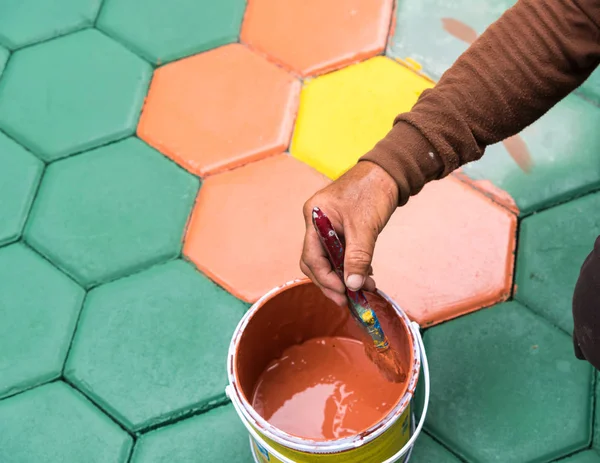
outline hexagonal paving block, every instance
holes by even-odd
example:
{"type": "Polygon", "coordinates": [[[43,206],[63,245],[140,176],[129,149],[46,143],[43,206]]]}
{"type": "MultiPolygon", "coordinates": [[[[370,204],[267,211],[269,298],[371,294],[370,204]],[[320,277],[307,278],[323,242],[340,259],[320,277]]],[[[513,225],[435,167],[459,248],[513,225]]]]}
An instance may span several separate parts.
{"type": "Polygon", "coordinates": [[[596,237],[600,234],[600,219],[597,214],[600,209],[600,193],[595,193],[534,215],[523,220],[520,227],[519,246],[517,261],[515,297],[536,312],[569,333],[573,331],[572,306],[573,291],[582,265],[588,254],[592,251],[596,237]]]}
{"type": "Polygon", "coordinates": [[[135,137],[52,164],[48,167],[24,233],[26,241],[87,287],[138,271],[150,265],[176,257],[180,251],[183,232],[199,186],[199,180],[178,167],[135,137]]]}
{"type": "Polygon", "coordinates": [[[227,383],[225,360],[231,335],[246,307],[243,303],[219,288],[200,274],[188,263],[177,260],[150,269],[136,275],[104,285],[91,291],[86,299],[71,352],[65,368],[65,376],[119,420],[125,427],[136,431],[192,411],[205,409],[225,400],[224,389],[227,383]]]}
{"type": "Polygon", "coordinates": [[[151,432],[143,435],[136,444],[132,458],[132,463],[160,463],[169,461],[180,462],[206,461],[240,463],[249,463],[253,462],[248,439],[248,434],[232,406],[228,405],[213,410],[206,413],[151,432]]]}
{"type": "Polygon", "coordinates": [[[483,31],[503,14],[517,0],[481,0],[475,6],[472,0],[455,0],[451,2],[443,0],[404,0],[398,3],[395,13],[395,25],[388,47],[388,54],[403,60],[408,58],[420,64],[426,74],[437,80],[483,31]]]}
{"type": "MultiPolygon", "coordinates": [[[[464,173],[474,180],[475,185],[493,194],[494,187],[502,189],[511,196],[522,214],[527,214],[570,199],[600,186],[600,163],[597,156],[600,151],[600,133],[597,129],[596,121],[600,118],[600,108],[575,95],[571,95],[561,102],[535,123],[523,131],[520,136],[525,143],[534,164],[531,171],[528,175],[520,169],[503,144],[495,145],[489,148],[482,159],[463,167],[464,173]]],[[[504,194],[495,198],[506,205],[511,203],[510,198],[504,194]]]]}
{"type": "Polygon", "coordinates": [[[59,377],[72,338],[84,295],[84,290],[30,249],[21,244],[16,244],[0,249],[0,341],[0,397],[7,396],[59,377]]]}
{"type": "Polygon", "coordinates": [[[9,56],[9,51],[4,48],[0,46],[0,74],[1,76],[4,69],[9,56]]]}
{"type": "Polygon", "coordinates": [[[395,299],[411,318],[419,322],[423,326],[438,323],[506,299],[510,295],[515,242],[516,217],[467,185],[452,177],[427,185],[422,192],[395,213],[379,238],[376,246],[373,264],[374,274],[378,287],[395,299]]]}
{"type": "Polygon", "coordinates": [[[277,156],[225,173],[210,177],[206,180],[197,200],[185,240],[183,253],[211,278],[244,301],[253,302],[274,287],[303,276],[298,265],[304,235],[303,204],[315,192],[328,184],[328,180],[311,168],[285,154],[277,156]]]}
{"type": "Polygon", "coordinates": [[[151,75],[151,67],[140,58],[96,30],[88,29],[20,50],[14,53],[0,81],[0,127],[42,159],[50,161],[133,134],[151,75]]]}
{"type": "Polygon", "coordinates": [[[22,147],[0,132],[0,199],[0,246],[18,239],[20,235],[36,191],[43,168],[43,163],[22,147]]]}
{"type": "Polygon", "coordinates": [[[590,439],[592,403],[591,399],[592,369],[590,365],[575,358],[571,338],[516,302],[509,302],[433,328],[425,333],[425,345],[431,367],[431,400],[426,426],[429,432],[468,461],[512,463],[549,461],[587,447],[590,439]]]}
{"type": "Polygon", "coordinates": [[[127,461],[132,444],[132,438],[78,392],[62,382],[55,382],[26,392],[0,402],[0,462],[31,462],[36,461],[48,463],[80,462],[93,463],[123,463],[127,461]]]}
{"type": "Polygon", "coordinates": [[[106,0],[97,23],[97,27],[126,44],[137,53],[155,64],[162,64],[183,57],[199,53],[237,40],[245,6],[245,0],[220,0],[216,2],[205,0],[179,0],[176,5],[160,0],[106,0]]]}
{"type": "Polygon", "coordinates": [[[276,0],[253,0],[248,4],[241,35],[242,40],[261,52],[266,54],[284,66],[303,76],[325,72],[376,55],[384,49],[388,33],[393,4],[392,0],[332,0],[325,2],[317,0],[290,0],[283,2],[276,0]]]}
{"type": "Polygon", "coordinates": [[[422,432],[416,442],[410,460],[411,463],[460,463],[459,459],[429,436],[423,432],[422,432]]]}
{"type": "Polygon", "coordinates": [[[397,63],[385,57],[376,57],[366,61],[317,78],[307,83],[301,92],[300,107],[290,151],[297,158],[307,163],[331,178],[337,178],[356,163],[359,157],[371,149],[391,128],[396,114],[410,110],[423,90],[432,86],[430,82],[397,63]]]}
{"type": "Polygon", "coordinates": [[[222,171],[274,154],[280,153],[286,149],[292,130],[300,83],[290,75],[239,44],[234,44],[168,65],[156,71],[138,128],[138,135],[143,139],[189,170],[202,176],[222,171]]]}
{"type": "Polygon", "coordinates": [[[581,452],[574,455],[565,459],[560,460],[561,463],[600,463],[600,456],[597,452],[592,450],[581,452]]]}
{"type": "Polygon", "coordinates": [[[92,26],[98,12],[102,0],[88,0],[84,1],[76,0],[7,0],[0,8],[0,43],[11,49],[18,48],[66,34],[83,28],[92,26]]]}

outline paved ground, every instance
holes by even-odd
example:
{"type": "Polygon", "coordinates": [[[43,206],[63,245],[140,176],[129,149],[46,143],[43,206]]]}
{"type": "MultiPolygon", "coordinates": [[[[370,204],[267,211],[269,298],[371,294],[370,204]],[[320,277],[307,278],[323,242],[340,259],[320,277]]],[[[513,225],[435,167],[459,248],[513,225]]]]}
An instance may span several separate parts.
{"type": "MultiPolygon", "coordinates": [[[[242,0],[103,0],[4,0],[0,6],[0,462],[250,462],[247,437],[224,396],[226,351],[232,329],[249,305],[272,287],[299,276],[297,266],[302,234],[301,204],[310,194],[338,176],[387,132],[396,113],[407,109],[511,1],[400,0],[395,9],[391,0],[254,0],[247,6],[242,0]]],[[[600,436],[594,432],[595,372],[572,355],[570,299],[580,264],[600,232],[600,131],[600,75],[596,76],[511,142],[492,147],[484,160],[465,167],[461,174],[430,185],[395,216],[380,241],[374,266],[378,284],[426,328],[425,339],[431,362],[433,394],[426,433],[418,442],[413,462],[538,462],[599,463],[600,436]],[[520,169],[515,146],[529,152],[535,164],[528,175],[520,169]]]]}

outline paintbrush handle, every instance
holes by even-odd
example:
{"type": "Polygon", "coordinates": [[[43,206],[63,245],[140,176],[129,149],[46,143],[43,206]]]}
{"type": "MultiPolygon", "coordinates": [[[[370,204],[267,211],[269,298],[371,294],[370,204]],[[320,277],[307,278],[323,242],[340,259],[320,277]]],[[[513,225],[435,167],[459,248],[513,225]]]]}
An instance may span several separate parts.
{"type": "MultiPolygon", "coordinates": [[[[328,217],[316,206],[312,213],[313,224],[321,242],[329,257],[330,262],[334,270],[343,282],[344,280],[344,258],[345,250],[342,242],[328,217]]],[[[362,290],[354,291],[346,288],[346,292],[353,313],[358,320],[368,332],[374,342],[375,347],[379,349],[387,349],[389,345],[388,341],[384,334],[377,317],[362,290]]]]}

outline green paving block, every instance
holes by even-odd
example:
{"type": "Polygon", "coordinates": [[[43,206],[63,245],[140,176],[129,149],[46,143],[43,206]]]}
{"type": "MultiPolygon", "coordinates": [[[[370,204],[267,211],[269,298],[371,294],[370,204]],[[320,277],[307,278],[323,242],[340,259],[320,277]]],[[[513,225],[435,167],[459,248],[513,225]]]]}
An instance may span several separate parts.
{"type": "Polygon", "coordinates": [[[600,193],[596,193],[572,201],[531,216],[521,222],[515,281],[516,285],[515,297],[536,312],[570,334],[573,330],[572,307],[573,292],[582,265],[588,254],[592,251],[596,237],[600,234],[600,193]]]}
{"type": "Polygon", "coordinates": [[[450,452],[426,434],[422,432],[416,442],[413,451],[410,461],[410,463],[460,463],[460,460],[450,452]]]}
{"type": "Polygon", "coordinates": [[[81,29],[92,26],[97,14],[102,0],[1,0],[0,5],[0,43],[11,49],[15,49],[41,41],[46,40],[81,29]]]}
{"type": "Polygon", "coordinates": [[[43,169],[43,163],[33,155],[0,132],[0,246],[11,242],[19,238],[38,185],[43,169]]]}
{"type": "Polygon", "coordinates": [[[596,104],[600,105],[600,66],[592,74],[588,79],[576,92],[585,98],[591,101],[596,104]]]}
{"type": "Polygon", "coordinates": [[[589,451],[584,451],[576,454],[570,457],[565,458],[560,460],[560,463],[600,463],[600,455],[596,451],[592,450],[587,450],[589,451]]]}
{"type": "Polygon", "coordinates": [[[469,462],[501,463],[546,462],[585,448],[590,444],[592,413],[592,369],[590,365],[575,358],[571,338],[515,301],[508,302],[432,328],[425,333],[425,345],[431,368],[431,402],[426,424],[427,431],[469,462]]]}
{"type": "Polygon", "coordinates": [[[6,49],[0,46],[0,75],[2,75],[4,69],[9,56],[9,51],[6,49]]]}
{"type": "Polygon", "coordinates": [[[521,136],[527,145],[534,163],[530,174],[525,174],[508,154],[502,143],[489,148],[482,159],[464,167],[464,172],[470,177],[476,180],[489,180],[498,187],[509,193],[514,199],[522,214],[527,214],[570,199],[599,187],[600,183],[600,164],[598,154],[600,150],[600,133],[596,124],[600,118],[600,108],[575,95],[570,95],[539,120],[522,132],[521,136]]]}
{"type": "Polygon", "coordinates": [[[88,29],[14,52],[0,82],[0,127],[10,135],[44,160],[51,161],[110,142],[134,133],[152,72],[151,67],[140,58],[113,40],[93,29],[88,29]]]}
{"type": "Polygon", "coordinates": [[[137,138],[129,139],[51,164],[46,171],[24,232],[26,241],[86,287],[111,280],[143,269],[148,266],[176,257],[180,252],[185,225],[199,188],[199,180],[186,172],[137,138]]]}
{"type": "Polygon", "coordinates": [[[227,383],[226,372],[226,357],[231,334],[245,310],[245,305],[204,277],[189,264],[181,260],[176,260],[92,290],[88,295],[65,371],[66,376],[129,429],[136,431],[192,411],[205,409],[224,400],[224,389],[227,383]]]}
{"type": "Polygon", "coordinates": [[[59,377],[65,360],[84,296],[85,291],[44,259],[22,244],[14,244],[0,249],[0,397],[7,396],[59,377]]]}
{"type": "Polygon", "coordinates": [[[142,436],[136,444],[131,463],[213,462],[250,463],[254,461],[250,450],[248,434],[231,405],[228,405],[151,432],[142,436]]]}
{"type": "Polygon", "coordinates": [[[502,15],[504,11],[514,4],[517,0],[480,0],[476,2],[472,0],[399,0],[395,11],[396,19],[396,25],[388,46],[387,54],[401,59],[410,58],[421,64],[424,72],[437,81],[441,76],[468,47],[472,37],[468,34],[459,36],[452,34],[445,29],[443,20],[450,19],[462,22],[461,30],[465,30],[465,26],[474,30],[474,35],[480,34],[492,23],[502,15]]]}
{"type": "Polygon", "coordinates": [[[158,65],[180,58],[202,52],[237,40],[245,8],[245,0],[221,0],[217,1],[201,0],[180,0],[175,4],[161,0],[106,0],[96,26],[124,44],[151,62],[158,65]]]}
{"type": "Polygon", "coordinates": [[[55,382],[23,393],[0,402],[0,460],[4,463],[80,463],[126,463],[132,444],[132,438],[79,393],[64,383],[55,382]]]}

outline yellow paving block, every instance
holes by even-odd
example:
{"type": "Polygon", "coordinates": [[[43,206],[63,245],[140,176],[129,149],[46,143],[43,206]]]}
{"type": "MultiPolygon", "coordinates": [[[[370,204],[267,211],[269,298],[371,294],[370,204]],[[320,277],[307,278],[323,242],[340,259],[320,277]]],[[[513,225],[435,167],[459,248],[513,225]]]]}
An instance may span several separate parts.
{"type": "Polygon", "coordinates": [[[433,86],[431,82],[403,66],[385,57],[379,56],[311,80],[304,87],[301,94],[300,107],[290,150],[293,156],[333,179],[338,177],[354,165],[359,158],[373,147],[391,128],[397,114],[410,110],[417,100],[422,91],[433,86]]]}

